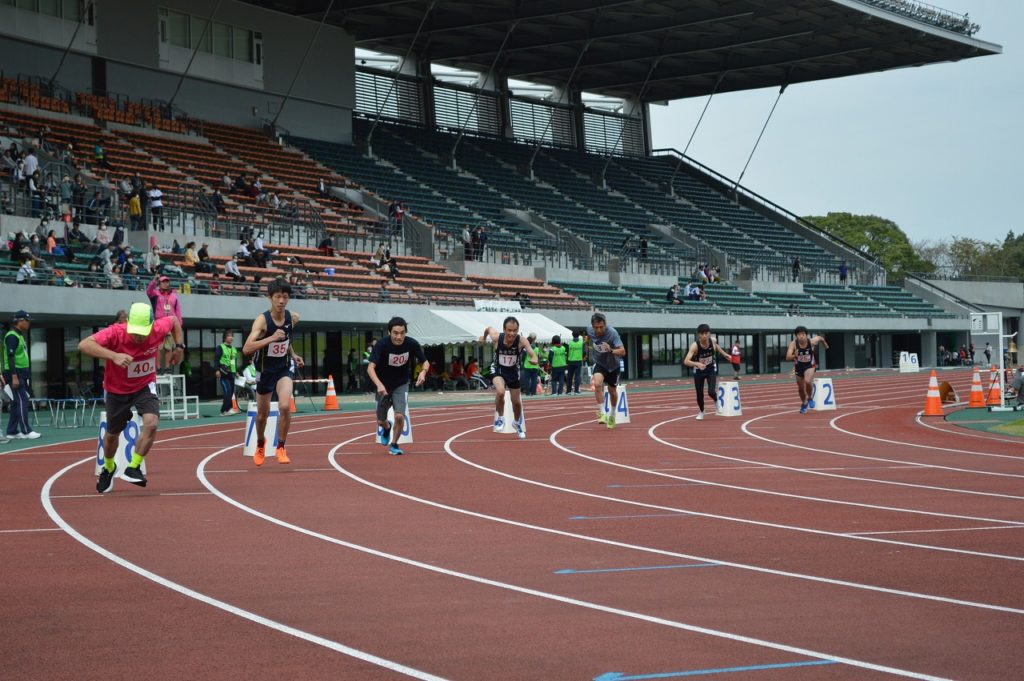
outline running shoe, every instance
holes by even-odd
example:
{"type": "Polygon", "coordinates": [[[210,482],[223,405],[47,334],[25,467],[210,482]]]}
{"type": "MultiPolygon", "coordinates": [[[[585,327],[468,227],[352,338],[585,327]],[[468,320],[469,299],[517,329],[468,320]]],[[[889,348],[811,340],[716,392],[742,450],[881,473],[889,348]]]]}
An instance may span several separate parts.
{"type": "Polygon", "coordinates": [[[27,433],[19,433],[12,437],[19,439],[36,439],[42,436],[39,432],[31,431],[27,433]]]}
{"type": "Polygon", "coordinates": [[[495,420],[493,430],[495,432],[499,432],[503,429],[504,425],[504,419],[500,417],[495,420]]]}
{"type": "Polygon", "coordinates": [[[255,465],[258,467],[263,465],[265,458],[266,451],[265,450],[265,446],[257,446],[255,451],[253,460],[255,465]]]}
{"type": "Polygon", "coordinates": [[[525,439],[526,435],[522,428],[521,424],[518,422],[514,422],[513,425],[518,438],[521,439],[525,439]]]}
{"type": "Polygon", "coordinates": [[[598,422],[602,424],[607,424],[608,422],[608,417],[604,412],[600,411],[598,413],[598,422]]]}
{"type": "Polygon", "coordinates": [[[113,471],[109,471],[104,467],[102,467],[97,479],[97,484],[96,486],[97,492],[103,494],[112,491],[114,483],[114,479],[117,470],[116,465],[113,471]]]}
{"type": "Polygon", "coordinates": [[[606,420],[606,424],[608,429],[614,429],[616,424],[614,414],[609,414],[606,420]]]}
{"type": "Polygon", "coordinates": [[[379,440],[380,444],[384,446],[388,446],[390,441],[391,429],[390,425],[386,427],[381,427],[379,431],[379,440]]]}
{"type": "Polygon", "coordinates": [[[810,409],[814,409],[815,407],[815,403],[813,399],[809,399],[807,403],[808,408],[810,409]]]}
{"type": "Polygon", "coordinates": [[[404,454],[397,444],[389,444],[389,453],[394,456],[400,456],[404,454]]]}
{"type": "Polygon", "coordinates": [[[806,414],[808,409],[808,404],[804,402],[801,406],[800,411],[801,414],[806,414]]]}
{"type": "Polygon", "coordinates": [[[290,459],[287,454],[286,449],[283,447],[278,446],[275,450],[275,456],[279,464],[290,464],[290,459]]]}
{"type": "Polygon", "coordinates": [[[704,419],[705,413],[704,411],[699,411],[699,412],[696,417],[696,420],[700,421],[704,419]]]}
{"type": "Polygon", "coordinates": [[[132,467],[128,466],[124,471],[121,477],[128,482],[141,487],[145,487],[148,481],[139,467],[132,467]]]}

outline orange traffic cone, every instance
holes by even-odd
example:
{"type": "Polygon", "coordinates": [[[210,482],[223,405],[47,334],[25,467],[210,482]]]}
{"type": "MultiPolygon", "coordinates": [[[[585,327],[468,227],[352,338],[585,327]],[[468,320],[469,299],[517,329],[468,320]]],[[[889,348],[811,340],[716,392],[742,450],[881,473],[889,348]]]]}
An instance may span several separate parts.
{"type": "Polygon", "coordinates": [[[324,407],[324,411],[335,411],[340,409],[337,398],[335,386],[333,380],[333,376],[329,375],[324,407]]]}
{"type": "Polygon", "coordinates": [[[981,384],[980,373],[979,369],[975,369],[972,379],[972,384],[970,396],[968,404],[968,408],[985,408],[986,406],[984,392],[981,384]]]}
{"type": "Polygon", "coordinates": [[[991,380],[987,406],[1002,406],[1001,390],[1001,386],[998,372],[995,365],[991,365],[991,380]]]}
{"type": "Polygon", "coordinates": [[[291,398],[291,401],[289,409],[290,412],[294,413],[298,411],[297,407],[297,403],[294,394],[293,394],[291,398]]]}
{"type": "Polygon", "coordinates": [[[236,397],[233,393],[232,398],[232,410],[234,413],[238,413],[239,409],[236,397]]]}
{"type": "Polygon", "coordinates": [[[930,377],[925,407],[924,410],[924,416],[944,416],[942,409],[941,399],[939,391],[936,371],[932,369],[930,377]]]}

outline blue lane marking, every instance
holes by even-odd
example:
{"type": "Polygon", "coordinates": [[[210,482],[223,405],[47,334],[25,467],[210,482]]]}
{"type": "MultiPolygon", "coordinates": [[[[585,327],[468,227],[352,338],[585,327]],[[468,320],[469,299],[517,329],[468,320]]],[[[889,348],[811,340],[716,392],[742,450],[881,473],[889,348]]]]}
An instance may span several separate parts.
{"type": "Polygon", "coordinates": [[[678,517],[678,516],[693,517],[689,513],[662,513],[660,514],[648,514],[626,515],[594,516],[573,516],[568,519],[573,520],[589,520],[612,519],[626,519],[643,518],[666,517],[678,517]]]}
{"type": "Polygon", "coordinates": [[[837,664],[832,660],[810,660],[807,661],[723,668],[694,670],[640,675],[626,675],[621,672],[608,672],[599,676],[595,677],[593,681],[644,681],[654,679],[663,679],[737,672],[791,668],[837,664]]]}
{"type": "Polygon", "coordinates": [[[717,563],[695,563],[693,564],[663,565],[659,566],[650,566],[619,568],[595,569],[583,569],[579,570],[573,569],[564,569],[556,570],[554,574],[575,574],[637,571],[671,569],[710,567],[721,565],[717,563]]]}

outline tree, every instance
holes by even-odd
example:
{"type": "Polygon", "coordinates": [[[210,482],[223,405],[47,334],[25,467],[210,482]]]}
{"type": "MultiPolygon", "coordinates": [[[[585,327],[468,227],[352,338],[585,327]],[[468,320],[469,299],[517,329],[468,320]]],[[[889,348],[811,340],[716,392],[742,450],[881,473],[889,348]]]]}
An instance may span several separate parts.
{"type": "Polygon", "coordinates": [[[932,272],[935,268],[935,263],[922,258],[915,250],[906,235],[895,222],[877,216],[830,212],[824,216],[810,216],[806,219],[817,225],[825,231],[845,241],[869,256],[877,259],[890,275],[900,278],[907,272],[932,272]]]}

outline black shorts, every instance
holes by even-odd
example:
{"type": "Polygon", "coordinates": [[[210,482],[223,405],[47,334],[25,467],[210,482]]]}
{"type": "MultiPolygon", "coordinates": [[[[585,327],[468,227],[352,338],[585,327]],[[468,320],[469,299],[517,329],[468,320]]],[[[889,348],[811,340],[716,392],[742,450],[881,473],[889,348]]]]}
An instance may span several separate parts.
{"type": "Polygon", "coordinates": [[[813,364],[809,365],[797,365],[794,367],[794,371],[797,376],[803,378],[806,371],[812,369],[816,369],[816,365],[813,364]]]}
{"type": "Polygon", "coordinates": [[[159,398],[155,392],[155,383],[131,394],[119,394],[107,392],[105,398],[107,434],[120,434],[132,417],[131,413],[133,406],[140,416],[144,414],[154,414],[159,416],[160,408],[159,398]]]}
{"type": "Polygon", "coordinates": [[[294,372],[289,366],[280,370],[259,372],[257,381],[256,390],[257,394],[271,394],[276,392],[276,387],[279,380],[283,378],[287,378],[294,379],[294,372]]]}
{"type": "Polygon", "coordinates": [[[501,370],[496,370],[492,364],[492,378],[502,378],[505,384],[506,389],[513,390],[517,390],[521,389],[521,381],[519,372],[515,370],[511,371],[501,370]]]}
{"type": "Polygon", "coordinates": [[[593,369],[594,374],[601,374],[604,378],[604,384],[612,387],[617,386],[620,373],[618,368],[611,370],[601,365],[596,364],[593,369]]]}

